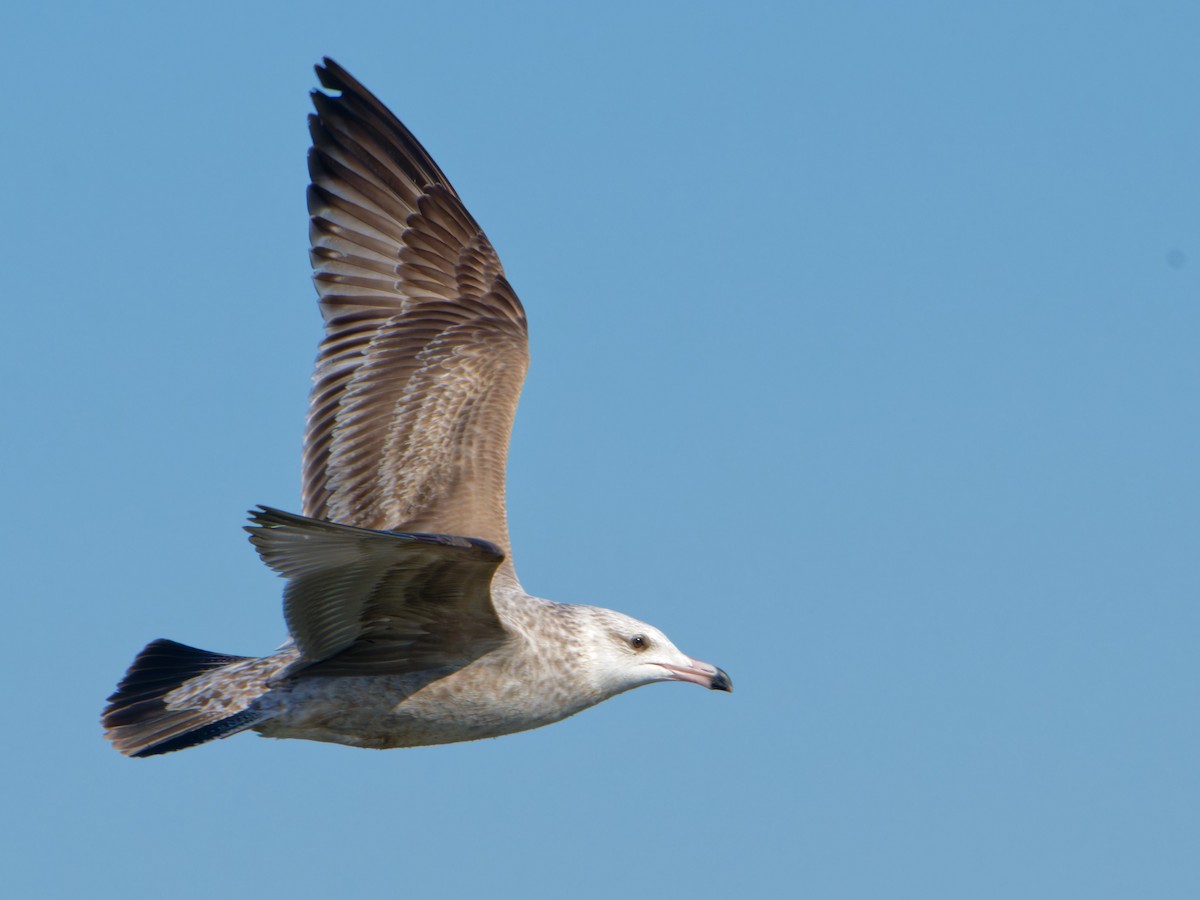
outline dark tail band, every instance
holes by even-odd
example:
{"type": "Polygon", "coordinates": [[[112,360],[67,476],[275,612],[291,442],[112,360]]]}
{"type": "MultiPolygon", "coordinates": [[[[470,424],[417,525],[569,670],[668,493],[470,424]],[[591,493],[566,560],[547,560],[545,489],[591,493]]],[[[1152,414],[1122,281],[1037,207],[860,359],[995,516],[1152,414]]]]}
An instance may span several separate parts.
{"type": "Polygon", "coordinates": [[[164,697],[189,680],[210,671],[248,658],[213,653],[164,639],[150,642],[139,654],[110,698],[102,719],[106,736],[121,753],[134,757],[145,757],[182,749],[244,730],[260,719],[259,714],[243,710],[169,709],[164,697]]]}

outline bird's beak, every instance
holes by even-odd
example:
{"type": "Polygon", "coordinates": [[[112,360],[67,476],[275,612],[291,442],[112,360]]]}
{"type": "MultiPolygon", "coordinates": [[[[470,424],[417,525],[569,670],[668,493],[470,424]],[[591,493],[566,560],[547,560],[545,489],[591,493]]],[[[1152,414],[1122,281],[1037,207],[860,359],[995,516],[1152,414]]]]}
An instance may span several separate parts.
{"type": "Polygon", "coordinates": [[[658,664],[668,672],[671,680],[690,682],[714,690],[732,692],[732,682],[728,675],[721,669],[708,663],[693,659],[689,659],[689,665],[679,666],[663,663],[658,664]]]}

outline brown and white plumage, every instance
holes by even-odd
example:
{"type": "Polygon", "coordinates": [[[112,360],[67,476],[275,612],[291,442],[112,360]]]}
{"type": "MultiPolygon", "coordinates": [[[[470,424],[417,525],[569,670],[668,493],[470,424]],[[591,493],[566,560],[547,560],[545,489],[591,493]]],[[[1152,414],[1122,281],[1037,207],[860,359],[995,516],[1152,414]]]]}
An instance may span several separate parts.
{"type": "Polygon", "coordinates": [[[230,657],[159,639],[138,655],[104,711],[105,734],[121,752],[134,756],[158,755],[252,728],[268,736],[304,738],[381,748],[471,740],[546,725],[635,686],[665,679],[730,690],[725,672],[683,655],[659,630],[608,609],[555,603],[525,594],[513,570],[505,510],[505,470],[509,436],[529,357],[525,313],[490,243],[432,158],[397,118],[336,63],[328,59],[316,69],[324,91],[313,92],[309,194],[311,256],[325,329],[314,377],[304,448],[302,517],[261,506],[252,513],[251,540],[265,563],[286,578],[284,610],[290,638],[277,652],[261,658],[230,657]]]}
{"type": "Polygon", "coordinates": [[[322,85],[338,94],[313,93],[317,114],[310,116],[309,195],[311,254],[326,330],[315,372],[304,454],[304,514],[373,529],[470,534],[510,551],[505,510],[505,470],[509,436],[529,358],[525,313],[488,239],[431,157],[398,119],[334,62],[317,68],[322,85]]]}

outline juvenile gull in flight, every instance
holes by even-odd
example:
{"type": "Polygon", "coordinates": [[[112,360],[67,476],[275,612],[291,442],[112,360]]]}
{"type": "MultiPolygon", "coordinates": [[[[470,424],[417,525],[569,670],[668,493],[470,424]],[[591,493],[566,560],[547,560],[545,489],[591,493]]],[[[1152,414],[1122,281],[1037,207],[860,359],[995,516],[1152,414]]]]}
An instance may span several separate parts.
{"type": "Polygon", "coordinates": [[[322,88],[312,94],[309,206],[312,265],[326,329],[314,376],[303,459],[303,517],[262,506],[251,513],[250,540],[266,564],[287,579],[283,604],[290,640],[262,659],[215,654],[163,639],[152,642],[136,658],[103,713],[106,736],[123,754],[140,757],[167,753],[249,729],[276,738],[301,738],[374,748],[408,747],[492,737],[550,724],[634,687],[658,681],[683,681],[729,692],[732,683],[722,670],[682,654],[658,629],[615,611],[538,599],[522,590],[512,563],[505,511],[505,467],[510,431],[528,360],[525,313],[486,237],[433,159],[395,116],[341,67],[327,57],[316,69],[322,88]]]}

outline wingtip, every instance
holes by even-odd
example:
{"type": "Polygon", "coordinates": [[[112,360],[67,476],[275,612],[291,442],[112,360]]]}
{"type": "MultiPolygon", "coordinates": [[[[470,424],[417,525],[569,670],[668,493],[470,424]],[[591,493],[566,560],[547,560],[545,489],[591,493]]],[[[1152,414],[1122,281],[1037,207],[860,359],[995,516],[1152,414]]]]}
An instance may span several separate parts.
{"type": "Polygon", "coordinates": [[[286,511],[263,504],[259,504],[247,511],[247,518],[252,524],[244,526],[244,530],[254,534],[260,529],[285,525],[300,525],[315,521],[286,511]]]}
{"type": "Polygon", "coordinates": [[[321,62],[314,65],[314,71],[323,90],[315,88],[312,93],[317,94],[329,91],[339,94],[350,88],[363,89],[346,69],[329,56],[323,56],[321,62]]]}
{"type": "Polygon", "coordinates": [[[257,547],[265,531],[283,526],[296,524],[295,517],[291,514],[266,505],[260,504],[249,510],[247,514],[250,524],[243,526],[243,530],[249,535],[249,541],[257,547]]]}

